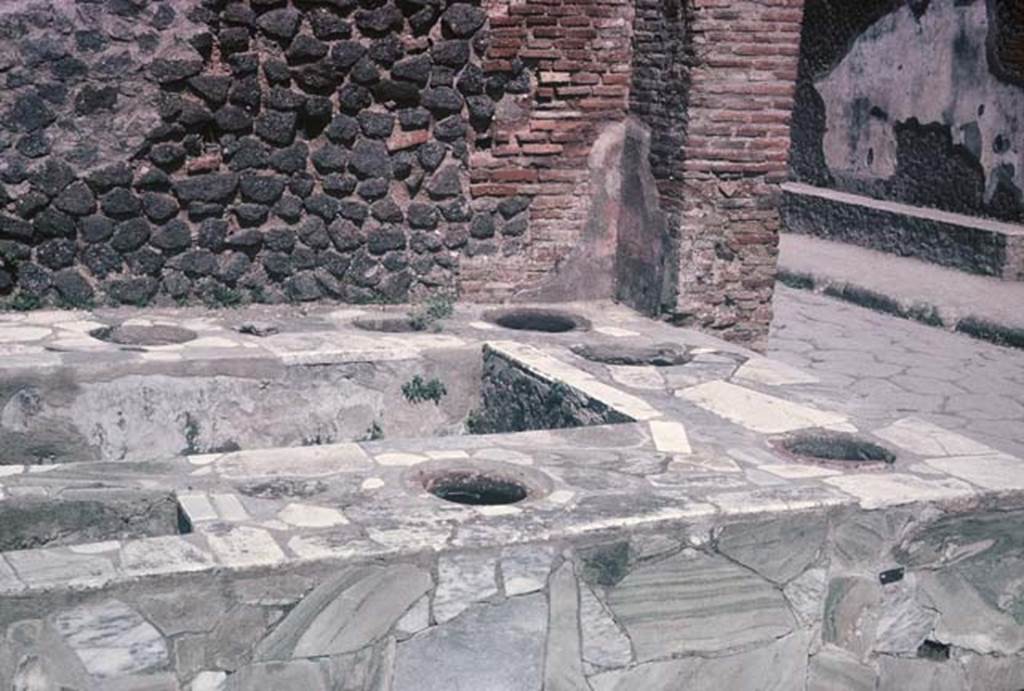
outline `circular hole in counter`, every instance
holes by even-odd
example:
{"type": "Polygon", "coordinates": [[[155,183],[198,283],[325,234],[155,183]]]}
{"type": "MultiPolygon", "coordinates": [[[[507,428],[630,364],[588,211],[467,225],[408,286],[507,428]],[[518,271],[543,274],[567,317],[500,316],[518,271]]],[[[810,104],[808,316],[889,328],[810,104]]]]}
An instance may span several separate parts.
{"type": "Polygon", "coordinates": [[[530,331],[549,333],[562,333],[590,329],[590,322],[581,316],[561,310],[538,308],[515,308],[517,309],[496,310],[485,313],[484,318],[489,321],[505,328],[513,330],[530,331]]]}
{"type": "Polygon", "coordinates": [[[527,498],[529,491],[526,485],[511,479],[474,471],[453,471],[443,473],[428,480],[425,484],[425,489],[438,498],[454,503],[470,505],[505,505],[517,503],[527,498]]]}
{"type": "Polygon", "coordinates": [[[883,466],[890,465],[896,461],[896,454],[881,445],[852,434],[824,430],[799,433],[776,440],[774,444],[788,454],[802,460],[822,462],[840,465],[861,464],[883,466]]]}
{"type": "Polygon", "coordinates": [[[129,346],[161,346],[181,344],[197,339],[197,333],[185,328],[172,325],[118,325],[98,328],[89,332],[90,336],[100,341],[129,346]]]}

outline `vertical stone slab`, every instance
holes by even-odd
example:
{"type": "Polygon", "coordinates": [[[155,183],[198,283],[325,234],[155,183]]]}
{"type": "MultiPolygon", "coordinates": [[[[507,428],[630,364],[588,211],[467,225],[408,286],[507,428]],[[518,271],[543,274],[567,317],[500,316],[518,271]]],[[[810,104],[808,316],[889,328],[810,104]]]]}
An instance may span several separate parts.
{"type": "Polygon", "coordinates": [[[589,691],[589,687],[584,677],[582,667],[579,615],[579,586],[571,562],[565,562],[549,579],[549,610],[544,687],[545,691],[589,691]]]}

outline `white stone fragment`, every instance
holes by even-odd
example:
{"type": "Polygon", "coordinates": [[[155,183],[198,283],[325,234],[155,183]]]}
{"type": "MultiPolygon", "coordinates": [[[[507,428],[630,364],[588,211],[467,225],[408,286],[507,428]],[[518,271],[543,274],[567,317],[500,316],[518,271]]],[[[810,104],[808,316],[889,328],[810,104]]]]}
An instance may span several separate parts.
{"type": "Polygon", "coordinates": [[[0,326],[0,343],[8,343],[24,341],[33,341],[45,338],[52,333],[51,329],[42,327],[22,326],[0,326]]]}
{"type": "Polygon", "coordinates": [[[985,489],[999,491],[1024,489],[1024,461],[1005,454],[997,453],[992,455],[976,456],[960,456],[928,459],[924,462],[931,467],[972,483],[985,489]]]}
{"type": "Polygon", "coordinates": [[[378,464],[386,466],[405,467],[413,466],[428,460],[426,456],[408,453],[385,453],[373,457],[378,464]]]}
{"type": "Polygon", "coordinates": [[[144,574],[160,574],[199,571],[214,567],[214,561],[212,556],[180,536],[162,536],[151,538],[127,541],[121,553],[121,562],[123,570],[129,575],[144,574]]]}
{"type": "Polygon", "coordinates": [[[228,531],[221,533],[207,533],[208,542],[221,563],[230,567],[246,567],[277,564],[284,560],[284,553],[273,538],[266,530],[250,527],[234,527],[228,531]]]}
{"type": "Polygon", "coordinates": [[[216,671],[207,670],[197,673],[189,687],[189,691],[224,691],[227,679],[227,673],[222,671],[216,671]]]}
{"type": "Polygon", "coordinates": [[[434,460],[441,459],[457,459],[468,458],[469,454],[465,450],[457,449],[450,450],[444,450],[428,451],[424,452],[427,457],[434,460]]]}
{"type": "Polygon", "coordinates": [[[598,333],[617,338],[633,337],[641,335],[638,332],[623,328],[610,326],[596,326],[593,330],[598,333]]]}
{"type": "Polygon", "coordinates": [[[922,456],[959,456],[996,454],[995,450],[978,442],[918,418],[911,417],[902,419],[886,427],[874,432],[875,436],[885,440],[903,449],[922,456]]]}
{"type": "Polygon", "coordinates": [[[818,383],[819,378],[790,365],[776,360],[760,357],[755,357],[750,359],[738,369],[733,378],[740,379],[768,386],[776,386],[818,383]]]}
{"type": "Polygon", "coordinates": [[[121,544],[119,540],[111,540],[107,541],[97,542],[77,545],[72,545],[67,548],[77,554],[98,554],[106,552],[116,551],[120,548],[121,544]]]}
{"type": "Polygon", "coordinates": [[[645,366],[607,365],[606,367],[612,378],[618,383],[633,388],[645,390],[663,390],[666,385],[665,380],[655,367],[645,366]]]}
{"type": "Polygon", "coordinates": [[[0,465],[0,477],[9,476],[20,474],[25,471],[25,466],[21,465],[0,465]]]}
{"type": "Polygon", "coordinates": [[[747,429],[766,434],[777,434],[812,427],[821,427],[847,421],[846,417],[838,413],[823,411],[722,381],[713,381],[693,387],[677,391],[676,395],[747,429]]]}
{"type": "Polygon", "coordinates": [[[232,493],[220,493],[214,494],[210,497],[221,520],[233,522],[239,522],[249,520],[250,516],[246,511],[238,496],[232,493]]]}
{"type": "Polygon", "coordinates": [[[372,465],[368,457],[359,445],[354,443],[342,443],[329,445],[302,447],[239,451],[222,455],[216,462],[216,469],[221,476],[228,478],[246,478],[288,476],[307,477],[318,477],[370,469],[372,465]]]}
{"type": "Polygon", "coordinates": [[[867,510],[916,502],[945,500],[968,497],[976,493],[976,490],[966,483],[953,479],[926,479],[911,475],[894,473],[868,473],[864,474],[840,476],[823,479],[823,481],[859,499],[861,506],[867,510]]]}
{"type": "Polygon", "coordinates": [[[652,439],[656,449],[660,452],[686,455],[692,453],[686,429],[681,423],[673,421],[650,421],[649,425],[652,439]]]}
{"type": "Polygon", "coordinates": [[[225,454],[219,453],[214,453],[212,454],[204,454],[187,456],[187,459],[190,464],[198,466],[205,466],[214,463],[225,454]]]}
{"type": "Polygon", "coordinates": [[[777,465],[766,465],[760,466],[760,470],[767,472],[782,478],[791,479],[806,479],[835,476],[841,474],[839,471],[820,466],[791,464],[779,464],[777,465]]]}
{"type": "Polygon", "coordinates": [[[348,524],[347,518],[338,510],[332,508],[302,503],[290,503],[278,513],[278,518],[288,524],[300,527],[322,528],[348,524]]]}
{"type": "Polygon", "coordinates": [[[372,491],[382,487],[386,484],[383,479],[375,477],[368,478],[361,483],[361,490],[366,491],[372,491]]]}
{"type": "Polygon", "coordinates": [[[480,321],[473,321],[469,323],[469,327],[479,330],[490,331],[497,330],[498,327],[492,324],[486,322],[480,321]]]}
{"type": "Polygon", "coordinates": [[[515,506],[501,505],[491,505],[489,506],[483,505],[474,507],[479,514],[489,517],[496,517],[518,515],[523,511],[515,506]]]}
{"type": "Polygon", "coordinates": [[[555,490],[545,497],[545,501],[555,504],[563,505],[569,502],[574,498],[575,494],[573,491],[567,490],[555,490]]]}
{"type": "Polygon", "coordinates": [[[205,493],[178,493],[177,499],[180,506],[187,516],[190,522],[195,523],[210,520],[216,520],[218,515],[216,510],[205,493]]]}

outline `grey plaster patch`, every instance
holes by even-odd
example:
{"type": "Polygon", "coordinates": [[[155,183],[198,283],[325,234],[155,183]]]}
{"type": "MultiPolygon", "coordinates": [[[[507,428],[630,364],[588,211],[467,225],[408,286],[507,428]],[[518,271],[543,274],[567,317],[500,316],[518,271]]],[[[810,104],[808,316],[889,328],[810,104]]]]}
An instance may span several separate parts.
{"type": "Polygon", "coordinates": [[[493,691],[537,691],[542,685],[545,634],[547,626],[547,607],[543,595],[535,594],[509,599],[495,605],[476,605],[457,619],[429,629],[398,645],[396,654],[393,691],[451,691],[455,689],[474,689],[493,691]]]}
{"type": "Polygon", "coordinates": [[[351,569],[322,584],[305,597],[257,648],[256,660],[282,660],[297,657],[313,657],[353,652],[369,644],[388,631],[394,622],[420,597],[432,586],[430,574],[411,565],[400,564],[390,567],[368,567],[351,569]]]}
{"type": "Polygon", "coordinates": [[[795,623],[781,592],[749,571],[722,558],[691,551],[656,562],[639,566],[607,593],[608,605],[627,632],[641,661],[690,652],[711,652],[742,645],[768,641],[785,635],[793,630],[795,623]]]}

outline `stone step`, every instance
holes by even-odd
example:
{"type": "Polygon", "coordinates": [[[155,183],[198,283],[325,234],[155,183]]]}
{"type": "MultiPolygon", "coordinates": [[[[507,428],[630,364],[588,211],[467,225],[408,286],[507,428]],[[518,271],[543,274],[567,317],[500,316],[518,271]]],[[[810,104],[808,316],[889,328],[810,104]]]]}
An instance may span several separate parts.
{"type": "Polygon", "coordinates": [[[780,239],[779,280],[792,287],[810,289],[883,312],[956,331],[1001,345],[1024,349],[1024,282],[968,274],[913,258],[900,257],[847,244],[795,234],[783,234],[780,239]]]}
{"type": "Polygon", "coordinates": [[[784,183],[783,188],[782,215],[786,231],[862,246],[899,256],[907,256],[970,273],[996,277],[1014,281],[1024,281],[1024,225],[899,203],[798,183],[784,183]]]}

